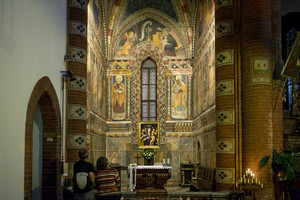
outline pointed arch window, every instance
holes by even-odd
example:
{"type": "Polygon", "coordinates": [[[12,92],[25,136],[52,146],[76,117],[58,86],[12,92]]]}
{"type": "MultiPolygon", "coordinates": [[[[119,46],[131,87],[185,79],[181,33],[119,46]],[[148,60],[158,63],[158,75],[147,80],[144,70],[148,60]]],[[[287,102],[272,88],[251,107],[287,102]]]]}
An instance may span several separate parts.
{"type": "Polygon", "coordinates": [[[157,78],[156,80],[157,74],[157,70],[155,62],[152,59],[148,58],[143,62],[141,69],[141,84],[142,92],[141,103],[142,109],[141,107],[142,112],[141,115],[142,121],[156,121],[157,117],[157,112],[156,114],[157,107],[157,103],[156,99],[157,95],[157,78]]]}

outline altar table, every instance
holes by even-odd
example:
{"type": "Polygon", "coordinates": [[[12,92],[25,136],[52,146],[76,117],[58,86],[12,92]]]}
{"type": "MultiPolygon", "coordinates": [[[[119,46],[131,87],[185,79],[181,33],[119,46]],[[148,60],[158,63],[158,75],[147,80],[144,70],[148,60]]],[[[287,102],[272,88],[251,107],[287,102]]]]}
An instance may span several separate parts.
{"type": "Polygon", "coordinates": [[[130,186],[130,190],[132,191],[136,190],[137,191],[137,195],[142,196],[165,196],[167,195],[167,191],[165,190],[164,185],[171,176],[170,170],[173,168],[170,166],[155,165],[153,166],[129,166],[130,186]]]}

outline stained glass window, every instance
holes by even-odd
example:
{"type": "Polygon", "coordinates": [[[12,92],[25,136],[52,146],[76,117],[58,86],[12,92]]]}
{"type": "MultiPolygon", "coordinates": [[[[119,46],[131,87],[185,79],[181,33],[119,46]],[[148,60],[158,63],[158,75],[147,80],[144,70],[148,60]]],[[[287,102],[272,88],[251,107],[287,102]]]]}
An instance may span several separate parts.
{"type": "Polygon", "coordinates": [[[156,121],[156,91],[157,93],[156,88],[157,88],[156,83],[157,82],[156,77],[156,67],[155,62],[151,59],[147,59],[143,62],[142,67],[142,71],[141,76],[142,82],[141,80],[142,86],[142,120],[145,121],[156,121]]]}

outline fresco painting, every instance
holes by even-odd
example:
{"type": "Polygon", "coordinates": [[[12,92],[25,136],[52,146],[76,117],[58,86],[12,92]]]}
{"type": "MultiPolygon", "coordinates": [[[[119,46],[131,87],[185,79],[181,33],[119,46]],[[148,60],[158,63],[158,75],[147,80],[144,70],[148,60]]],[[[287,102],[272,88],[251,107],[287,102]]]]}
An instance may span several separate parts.
{"type": "Polygon", "coordinates": [[[124,120],[126,116],[126,87],[124,77],[120,75],[118,75],[113,77],[112,82],[112,119],[115,120],[124,120]]]}
{"type": "Polygon", "coordinates": [[[173,0],[165,0],[161,1],[155,0],[150,0],[146,1],[136,0],[135,1],[131,0],[130,2],[129,0],[126,9],[126,10],[122,19],[123,20],[127,19],[129,16],[140,10],[147,8],[152,8],[156,10],[166,14],[172,18],[173,20],[178,21],[177,15],[174,8],[172,1],[173,0]]]}
{"type": "Polygon", "coordinates": [[[197,16],[199,16],[198,18],[197,25],[197,29],[198,39],[202,37],[202,36],[205,32],[206,28],[207,30],[209,26],[212,21],[213,21],[214,17],[214,13],[215,7],[214,0],[201,0],[199,4],[197,16]]]}
{"type": "Polygon", "coordinates": [[[184,51],[181,42],[174,38],[177,38],[174,32],[160,23],[152,19],[146,19],[128,29],[121,38],[119,43],[116,48],[115,54],[120,56],[127,56],[132,55],[136,48],[142,45],[151,43],[155,46],[159,47],[161,50],[165,52],[167,56],[174,56],[183,55],[184,51]]]}
{"type": "Polygon", "coordinates": [[[186,119],[187,117],[187,76],[185,75],[175,75],[174,77],[173,75],[172,81],[173,83],[171,89],[171,114],[172,118],[177,119],[186,119]]]}

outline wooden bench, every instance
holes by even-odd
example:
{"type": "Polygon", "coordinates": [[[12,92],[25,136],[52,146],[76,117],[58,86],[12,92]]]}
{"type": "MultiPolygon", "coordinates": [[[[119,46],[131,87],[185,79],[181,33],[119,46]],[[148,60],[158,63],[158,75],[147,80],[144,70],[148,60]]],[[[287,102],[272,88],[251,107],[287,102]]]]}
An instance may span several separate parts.
{"type": "Polygon", "coordinates": [[[211,168],[199,165],[196,166],[196,171],[197,175],[195,179],[194,177],[190,183],[191,184],[190,188],[190,191],[215,191],[215,179],[216,179],[215,175],[216,171],[215,168],[211,168]]]}

